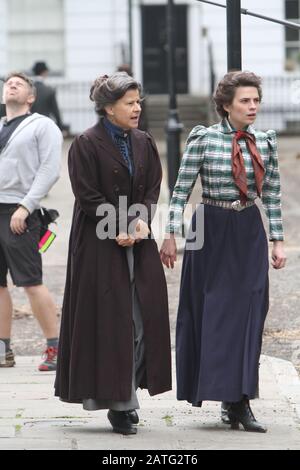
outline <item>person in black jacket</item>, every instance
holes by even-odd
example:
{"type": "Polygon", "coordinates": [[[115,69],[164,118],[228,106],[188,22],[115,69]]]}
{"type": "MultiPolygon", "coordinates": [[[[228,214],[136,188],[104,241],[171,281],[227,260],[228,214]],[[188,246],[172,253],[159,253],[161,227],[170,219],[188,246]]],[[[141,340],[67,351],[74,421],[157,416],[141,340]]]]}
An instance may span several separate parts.
{"type": "Polygon", "coordinates": [[[48,75],[49,69],[45,62],[36,62],[32,69],[34,76],[34,83],[36,90],[36,100],[32,107],[32,113],[36,112],[43,115],[50,117],[55,120],[56,123],[61,130],[66,130],[66,126],[62,122],[61,116],[57,102],[55,89],[45,83],[45,80],[48,75]]]}

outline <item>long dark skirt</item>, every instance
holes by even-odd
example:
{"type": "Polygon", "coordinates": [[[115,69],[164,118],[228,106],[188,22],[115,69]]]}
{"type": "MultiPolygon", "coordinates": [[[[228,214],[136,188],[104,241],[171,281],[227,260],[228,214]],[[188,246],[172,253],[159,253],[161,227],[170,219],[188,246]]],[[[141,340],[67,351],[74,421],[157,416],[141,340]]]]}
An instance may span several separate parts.
{"type": "MultiPolygon", "coordinates": [[[[195,251],[185,251],[182,272],[176,334],[177,399],[186,400],[196,406],[200,406],[203,400],[229,401],[233,402],[241,400],[244,394],[250,399],[257,397],[258,383],[258,372],[264,323],[268,309],[268,245],[260,213],[256,205],[240,212],[204,205],[204,244],[202,249],[195,251]]],[[[195,213],[192,220],[192,227],[195,232],[195,213]]]]}

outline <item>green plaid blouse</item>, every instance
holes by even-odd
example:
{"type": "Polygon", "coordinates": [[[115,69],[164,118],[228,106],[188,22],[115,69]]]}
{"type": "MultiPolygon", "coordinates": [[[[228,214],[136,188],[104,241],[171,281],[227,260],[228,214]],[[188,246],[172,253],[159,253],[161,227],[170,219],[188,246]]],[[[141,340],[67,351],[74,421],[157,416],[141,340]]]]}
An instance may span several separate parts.
{"type": "MultiPolygon", "coordinates": [[[[188,201],[199,173],[202,185],[202,196],[211,199],[233,201],[239,199],[239,190],[234,183],[231,164],[232,138],[235,131],[226,118],[219,123],[206,128],[200,125],[195,127],[188,137],[177,180],[171,200],[168,221],[166,229],[167,233],[181,233],[184,208],[188,201]]],[[[251,125],[245,130],[255,136],[258,150],[264,163],[265,171],[262,193],[262,201],[269,223],[270,240],[284,240],[281,209],[281,195],[276,134],[273,130],[263,132],[255,130],[251,125]]],[[[251,158],[245,140],[241,139],[239,143],[243,153],[248,185],[248,200],[255,200],[257,195],[254,172],[251,158]]]]}

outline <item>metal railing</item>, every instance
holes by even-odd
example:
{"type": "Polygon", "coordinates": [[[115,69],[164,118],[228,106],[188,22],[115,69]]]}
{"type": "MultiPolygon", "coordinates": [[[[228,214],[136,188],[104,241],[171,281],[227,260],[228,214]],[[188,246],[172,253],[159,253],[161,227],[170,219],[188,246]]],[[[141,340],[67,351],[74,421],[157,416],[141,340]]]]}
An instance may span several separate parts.
{"type": "Polygon", "coordinates": [[[263,98],[259,115],[256,124],[257,128],[266,129],[273,129],[278,132],[287,133],[291,133],[300,132],[300,73],[299,75],[287,76],[271,76],[263,78],[263,98]]]}
{"type": "MultiPolygon", "coordinates": [[[[300,133],[300,73],[287,76],[271,76],[263,78],[263,100],[260,113],[256,123],[257,128],[264,129],[274,129],[279,132],[289,133],[300,133]]],[[[57,92],[57,98],[64,122],[70,125],[70,129],[73,134],[79,133],[91,126],[98,120],[94,110],[94,105],[89,99],[89,92],[91,84],[89,81],[73,82],[51,79],[51,85],[55,87],[57,92]]],[[[156,114],[149,111],[151,106],[156,106],[157,100],[153,103],[150,95],[147,101],[149,115],[156,114]]],[[[194,118],[195,109],[193,107],[192,113],[194,118]]]]}
{"type": "MultiPolygon", "coordinates": [[[[259,116],[256,123],[257,127],[263,129],[273,129],[279,132],[300,132],[300,72],[298,75],[286,76],[271,76],[263,78],[263,99],[259,116]]],[[[90,82],[67,82],[56,84],[58,101],[62,112],[64,122],[70,125],[71,133],[77,133],[82,131],[95,123],[97,118],[94,111],[94,105],[89,99],[90,82]]],[[[148,97],[148,108],[156,105],[151,103],[151,96],[148,97]]]]}

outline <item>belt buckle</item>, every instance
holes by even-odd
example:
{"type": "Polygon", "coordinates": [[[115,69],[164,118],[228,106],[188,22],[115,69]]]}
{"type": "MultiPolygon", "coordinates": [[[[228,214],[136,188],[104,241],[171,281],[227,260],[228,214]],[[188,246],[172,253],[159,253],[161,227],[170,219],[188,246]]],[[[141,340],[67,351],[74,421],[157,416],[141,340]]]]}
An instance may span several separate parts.
{"type": "Polygon", "coordinates": [[[237,201],[233,201],[231,205],[232,209],[238,211],[244,210],[243,209],[243,207],[240,200],[235,200],[237,201]]]}

